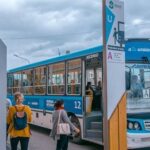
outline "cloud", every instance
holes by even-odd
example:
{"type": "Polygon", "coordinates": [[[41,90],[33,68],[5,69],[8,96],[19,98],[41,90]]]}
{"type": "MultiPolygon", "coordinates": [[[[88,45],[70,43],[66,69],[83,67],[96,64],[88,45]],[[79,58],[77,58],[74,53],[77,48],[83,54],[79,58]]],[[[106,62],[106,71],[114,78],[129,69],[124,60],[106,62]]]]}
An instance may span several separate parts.
{"type": "Polygon", "coordinates": [[[61,53],[64,53],[66,49],[75,50],[94,46],[102,42],[101,40],[102,30],[101,32],[102,25],[101,2],[97,0],[93,1],[87,0],[77,0],[73,2],[69,0],[63,0],[59,1],[55,0],[43,0],[45,1],[37,0],[13,0],[11,5],[8,8],[4,1],[5,6],[3,10],[1,10],[0,17],[0,33],[2,37],[7,45],[8,49],[8,68],[12,68],[21,65],[25,63],[24,61],[18,60],[18,58],[14,58],[13,53],[17,52],[24,57],[29,58],[31,62],[37,61],[42,59],[47,58],[47,52],[51,56],[55,56],[54,50],[60,49],[61,53]],[[10,63],[15,61],[15,63],[10,63]],[[42,57],[40,58],[41,53],[42,57]]]}
{"type": "MultiPolygon", "coordinates": [[[[7,0],[0,0],[0,33],[1,37],[7,45],[8,49],[8,68],[13,68],[22,65],[26,64],[26,62],[14,57],[13,54],[16,53],[20,54],[23,57],[28,58],[32,62],[43,60],[58,55],[58,48],[63,55],[67,49],[73,51],[83,49],[101,44],[102,44],[102,0],[74,0],[76,1],[68,0],[27,0],[9,0],[9,4],[7,0]]],[[[125,11],[126,33],[126,38],[133,37],[150,37],[150,33],[149,29],[150,21],[149,23],[150,14],[149,7],[150,5],[149,0],[125,0],[125,11]]]]}
{"type": "Polygon", "coordinates": [[[141,19],[137,18],[133,20],[132,23],[134,25],[139,25],[144,21],[141,19]]]}
{"type": "Polygon", "coordinates": [[[150,5],[149,0],[125,0],[125,15],[126,31],[126,37],[129,38],[148,38],[150,37],[150,33],[148,27],[149,29],[150,23],[149,19],[150,17],[150,13],[149,9],[150,5]],[[145,34],[144,35],[146,29],[148,32],[145,34]]]}

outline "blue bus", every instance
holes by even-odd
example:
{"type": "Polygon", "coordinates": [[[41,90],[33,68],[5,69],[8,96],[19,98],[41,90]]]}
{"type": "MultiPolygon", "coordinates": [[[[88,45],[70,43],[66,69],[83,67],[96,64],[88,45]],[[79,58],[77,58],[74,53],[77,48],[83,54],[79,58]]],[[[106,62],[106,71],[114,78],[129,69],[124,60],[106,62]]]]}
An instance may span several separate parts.
{"type": "Polygon", "coordinates": [[[126,54],[126,79],[127,99],[127,131],[128,147],[131,148],[135,148],[150,147],[150,40],[148,39],[127,39],[125,48],[126,54]]]}
{"type": "MultiPolygon", "coordinates": [[[[20,91],[25,94],[25,99],[24,103],[30,106],[33,111],[33,120],[32,124],[42,127],[50,129],[52,128],[52,114],[55,101],[60,100],[64,100],[65,104],[65,108],[71,121],[81,130],[81,134],[78,136],[73,136],[73,141],[78,143],[84,140],[103,145],[103,111],[102,88],[102,79],[103,81],[102,73],[103,68],[102,57],[103,46],[98,46],[96,47],[60,56],[36,63],[14,69],[8,71],[8,96],[13,102],[13,94],[18,91],[20,91]]],[[[131,148],[150,146],[150,66],[149,62],[150,56],[150,41],[147,39],[128,39],[126,42],[126,72],[127,104],[127,127],[128,147],[131,148]],[[136,78],[136,84],[132,83],[136,78]],[[137,97],[136,94],[140,94],[137,97]]]]}

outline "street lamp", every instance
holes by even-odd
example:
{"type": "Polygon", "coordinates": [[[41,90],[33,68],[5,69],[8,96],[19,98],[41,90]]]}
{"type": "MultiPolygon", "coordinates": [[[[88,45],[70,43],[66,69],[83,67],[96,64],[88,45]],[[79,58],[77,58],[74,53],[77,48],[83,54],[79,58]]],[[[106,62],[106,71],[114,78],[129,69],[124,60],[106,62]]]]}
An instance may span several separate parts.
{"type": "Polygon", "coordinates": [[[30,61],[26,58],[20,56],[16,54],[14,54],[15,57],[25,60],[29,65],[30,63],[30,61]]]}
{"type": "Polygon", "coordinates": [[[58,50],[58,54],[60,57],[61,53],[59,47],[58,50]]]}

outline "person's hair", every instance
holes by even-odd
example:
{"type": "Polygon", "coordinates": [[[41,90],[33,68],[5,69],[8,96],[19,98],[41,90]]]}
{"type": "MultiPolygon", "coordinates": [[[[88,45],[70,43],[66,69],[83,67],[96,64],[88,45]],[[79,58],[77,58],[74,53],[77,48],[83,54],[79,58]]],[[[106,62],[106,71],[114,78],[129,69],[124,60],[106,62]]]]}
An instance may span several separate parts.
{"type": "Polygon", "coordinates": [[[64,103],[64,101],[63,100],[59,100],[55,102],[54,107],[56,109],[60,108],[64,103]]]}
{"type": "Polygon", "coordinates": [[[90,86],[91,86],[91,82],[87,82],[87,85],[90,86]]]}
{"type": "Polygon", "coordinates": [[[91,82],[87,82],[86,90],[89,90],[87,89],[91,88],[91,82]]]}
{"type": "Polygon", "coordinates": [[[20,97],[24,98],[23,94],[20,92],[15,92],[14,96],[15,102],[18,98],[18,96],[22,96],[20,97]]]}

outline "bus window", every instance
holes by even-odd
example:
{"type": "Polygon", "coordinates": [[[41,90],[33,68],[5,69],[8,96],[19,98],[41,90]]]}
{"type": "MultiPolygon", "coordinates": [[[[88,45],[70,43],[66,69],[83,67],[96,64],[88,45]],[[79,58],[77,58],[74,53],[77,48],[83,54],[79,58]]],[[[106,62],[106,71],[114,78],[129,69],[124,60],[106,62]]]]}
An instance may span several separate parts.
{"type": "Polygon", "coordinates": [[[102,94],[102,69],[100,68],[94,68],[92,69],[87,69],[86,72],[86,95],[89,96],[87,91],[90,89],[92,92],[92,101],[91,99],[92,103],[91,105],[92,110],[90,111],[101,110],[102,94]],[[90,84],[90,88],[88,87],[90,84]]]}
{"type": "Polygon", "coordinates": [[[40,95],[44,95],[46,92],[46,67],[37,67],[39,68],[35,68],[35,75],[34,90],[34,94],[40,95]]]}
{"type": "Polygon", "coordinates": [[[23,93],[26,95],[32,95],[33,93],[33,83],[34,77],[33,70],[25,70],[27,71],[23,71],[22,74],[22,81],[23,93]]]}
{"type": "Polygon", "coordinates": [[[65,63],[59,63],[57,64],[49,65],[48,70],[49,70],[48,77],[48,94],[53,94],[57,95],[61,94],[65,94],[65,63]]]}
{"type": "Polygon", "coordinates": [[[131,72],[130,76],[131,80],[130,87],[127,92],[127,108],[128,112],[135,111],[139,109],[141,109],[139,110],[145,109],[145,110],[150,108],[150,100],[149,102],[150,96],[150,68],[148,64],[128,64],[129,68],[130,66],[131,72]]]}
{"type": "MultiPolygon", "coordinates": [[[[96,71],[96,86],[100,86],[100,84],[102,84],[102,72],[102,68],[97,68],[96,71]],[[100,83],[100,82],[101,82],[101,83],[100,83]]],[[[102,86],[103,85],[101,85],[101,86],[102,86]]]]}
{"type": "Polygon", "coordinates": [[[91,85],[94,85],[95,83],[94,69],[89,69],[87,70],[86,71],[86,83],[89,82],[91,82],[91,85]]]}
{"type": "Polygon", "coordinates": [[[95,53],[97,54],[94,54],[86,56],[86,67],[85,65],[86,71],[86,90],[85,92],[87,101],[90,101],[88,106],[87,108],[87,112],[97,111],[101,111],[102,95],[102,57],[100,53],[95,53]]]}
{"type": "Polygon", "coordinates": [[[149,70],[145,70],[147,71],[144,71],[144,76],[143,80],[144,88],[146,89],[150,89],[150,71],[149,70]]]}
{"type": "Polygon", "coordinates": [[[20,91],[21,91],[21,72],[17,72],[13,74],[13,78],[14,78],[13,82],[14,84],[13,89],[13,93],[20,91]]]}
{"type": "Polygon", "coordinates": [[[12,94],[13,86],[13,74],[8,74],[7,77],[7,91],[8,95],[11,95],[12,94]]]}
{"type": "Polygon", "coordinates": [[[68,61],[67,64],[67,94],[70,95],[77,95],[81,94],[81,59],[75,59],[77,60],[68,61]]]}

